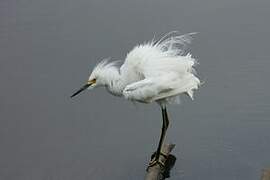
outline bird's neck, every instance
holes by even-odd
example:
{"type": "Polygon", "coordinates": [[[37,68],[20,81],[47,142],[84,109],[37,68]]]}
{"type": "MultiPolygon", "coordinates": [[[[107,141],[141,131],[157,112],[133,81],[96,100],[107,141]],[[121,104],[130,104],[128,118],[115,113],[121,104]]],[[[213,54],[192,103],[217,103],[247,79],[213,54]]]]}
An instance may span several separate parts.
{"type": "Polygon", "coordinates": [[[104,84],[108,91],[112,94],[118,96],[122,96],[122,92],[126,85],[123,78],[122,77],[118,68],[110,68],[112,69],[105,71],[107,72],[103,74],[104,76],[104,84]]]}

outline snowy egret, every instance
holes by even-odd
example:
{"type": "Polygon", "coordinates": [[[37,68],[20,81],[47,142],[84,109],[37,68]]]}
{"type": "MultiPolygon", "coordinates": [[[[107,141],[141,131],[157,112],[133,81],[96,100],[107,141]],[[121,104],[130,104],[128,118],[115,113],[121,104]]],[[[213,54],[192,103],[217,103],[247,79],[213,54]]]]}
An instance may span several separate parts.
{"type": "Polygon", "coordinates": [[[116,61],[110,61],[106,59],[97,64],[93,70],[86,84],[73,94],[72,97],[87,89],[91,89],[95,87],[105,86],[110,93],[116,96],[122,96],[131,101],[146,103],[156,102],[160,105],[162,113],[162,130],[155,156],[149,164],[149,167],[157,164],[164,166],[159,159],[160,155],[164,156],[161,149],[169,123],[166,106],[170,103],[179,103],[179,94],[187,94],[193,100],[193,91],[199,87],[200,81],[196,76],[194,66],[196,63],[195,59],[186,50],[187,45],[191,43],[193,33],[179,35],[175,32],[172,32],[165,35],[164,37],[157,41],[153,40],[136,46],[128,53],[124,62],[119,68],[116,61]]]}

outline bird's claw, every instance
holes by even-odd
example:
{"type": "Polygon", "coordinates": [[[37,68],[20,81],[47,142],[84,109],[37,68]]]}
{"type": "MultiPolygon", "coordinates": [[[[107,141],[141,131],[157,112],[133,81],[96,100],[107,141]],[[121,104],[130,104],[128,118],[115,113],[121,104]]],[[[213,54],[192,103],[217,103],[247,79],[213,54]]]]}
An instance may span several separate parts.
{"type": "Polygon", "coordinates": [[[165,163],[160,160],[154,159],[150,161],[148,165],[148,168],[152,167],[156,165],[160,165],[158,166],[163,167],[165,166],[165,163]]]}
{"type": "MultiPolygon", "coordinates": [[[[161,161],[158,157],[158,160],[155,156],[154,158],[152,158],[148,165],[147,170],[151,167],[156,166],[154,165],[158,165],[163,168],[164,166],[165,168],[165,161],[161,161]]],[[[163,153],[161,153],[159,154],[165,158],[166,161],[168,157],[169,156],[163,153]]]]}

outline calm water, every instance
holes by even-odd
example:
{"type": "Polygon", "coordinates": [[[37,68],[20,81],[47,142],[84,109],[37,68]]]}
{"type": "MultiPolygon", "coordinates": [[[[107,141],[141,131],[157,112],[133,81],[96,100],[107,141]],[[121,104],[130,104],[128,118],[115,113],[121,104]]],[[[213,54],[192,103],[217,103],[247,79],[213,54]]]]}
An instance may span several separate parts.
{"type": "Polygon", "coordinates": [[[85,93],[72,101],[68,96],[86,80],[93,66],[102,58],[124,59],[126,53],[136,44],[173,30],[179,30],[184,33],[195,31],[200,32],[195,39],[191,49],[194,56],[198,58],[200,64],[197,68],[199,76],[205,83],[195,95],[195,101],[183,97],[181,106],[171,106],[169,110],[171,122],[166,141],[176,143],[174,153],[178,158],[171,175],[171,180],[244,180],[259,179],[262,167],[270,167],[270,110],[269,79],[270,57],[269,53],[270,31],[270,1],[234,0],[222,1],[206,0],[162,1],[146,0],[130,1],[80,0],[76,1],[66,0],[35,0],[15,1],[1,0],[0,5],[0,93],[0,180],[84,180],[89,179],[132,180],[143,179],[149,156],[155,150],[159,136],[161,123],[161,116],[157,105],[135,105],[107,94],[105,90],[100,89],[85,93]]]}

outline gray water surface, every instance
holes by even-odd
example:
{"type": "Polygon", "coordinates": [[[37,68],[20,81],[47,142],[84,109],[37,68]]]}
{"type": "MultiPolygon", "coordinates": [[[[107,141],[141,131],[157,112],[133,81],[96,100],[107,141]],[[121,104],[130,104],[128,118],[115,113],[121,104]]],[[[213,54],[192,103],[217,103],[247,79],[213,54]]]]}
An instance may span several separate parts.
{"type": "Polygon", "coordinates": [[[173,30],[178,30],[184,33],[196,31],[200,33],[195,37],[191,50],[200,63],[197,67],[199,77],[206,83],[195,93],[195,101],[183,97],[181,106],[169,106],[171,122],[166,141],[176,143],[174,153],[178,158],[171,174],[171,180],[250,180],[259,179],[262,168],[270,167],[270,97],[269,93],[270,43],[270,0],[229,0],[225,1],[207,0],[170,0],[166,1],[156,0],[116,0],[112,1],[98,0],[26,0],[22,1],[2,0],[0,4],[0,174],[0,180],[134,180],[143,179],[150,154],[155,150],[159,136],[161,124],[161,114],[157,105],[134,104],[110,95],[104,89],[97,89],[83,94],[72,100],[68,97],[86,81],[93,66],[103,58],[123,59],[128,51],[135,45],[173,30]]]}

